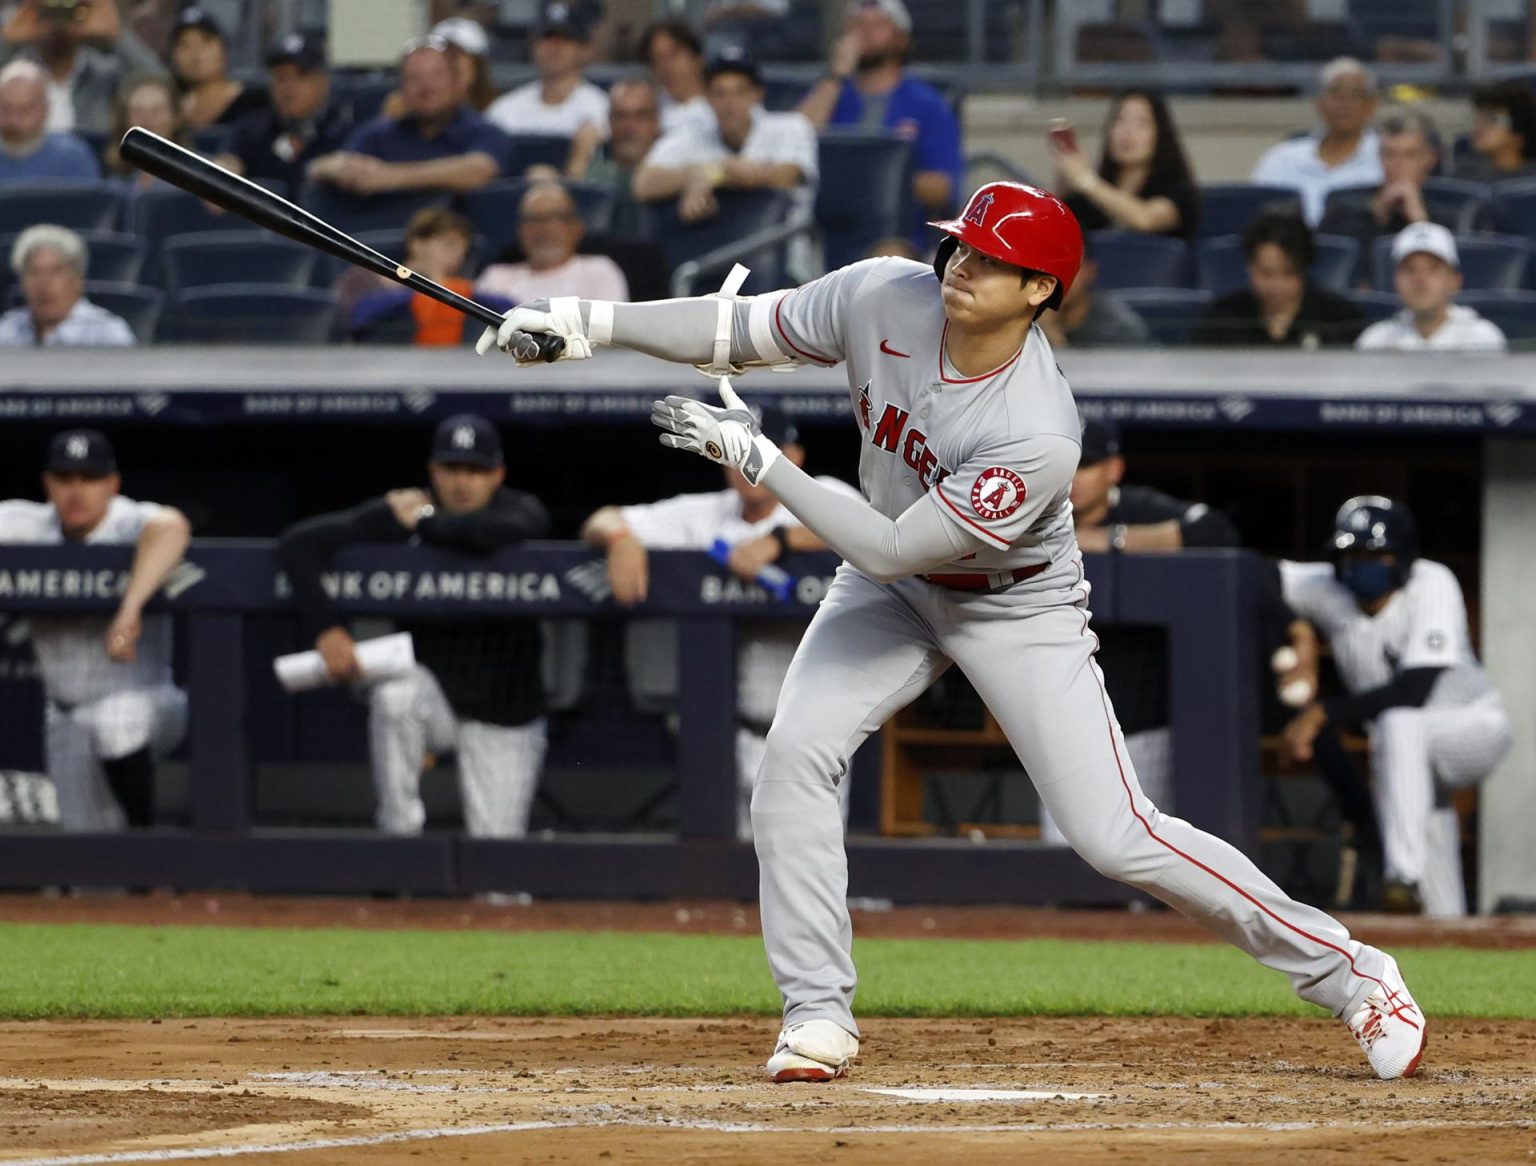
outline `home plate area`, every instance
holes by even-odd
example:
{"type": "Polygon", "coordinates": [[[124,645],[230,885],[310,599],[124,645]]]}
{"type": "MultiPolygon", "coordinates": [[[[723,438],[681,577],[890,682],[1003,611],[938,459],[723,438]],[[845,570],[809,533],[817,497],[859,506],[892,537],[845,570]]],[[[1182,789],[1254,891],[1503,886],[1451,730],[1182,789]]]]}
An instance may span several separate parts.
{"type": "Polygon", "coordinates": [[[863,1052],[848,1079],[821,1085],[773,1086],[761,1072],[778,1026],[771,1019],[492,1018],[350,1019],[7,1023],[0,1026],[0,1164],[37,1166],[204,1161],[309,1164],[576,1162],[610,1163],[1009,1162],[1047,1153],[1057,1162],[1208,1160],[1293,1163],[1369,1149],[1371,1161],[1528,1161],[1536,1138],[1536,1022],[1442,1021],[1435,1024],[1426,1071],[1413,1081],[1376,1082],[1342,1026],[1325,1018],[1216,1020],[1167,1018],[877,1019],[867,1022],[863,1052]]]}

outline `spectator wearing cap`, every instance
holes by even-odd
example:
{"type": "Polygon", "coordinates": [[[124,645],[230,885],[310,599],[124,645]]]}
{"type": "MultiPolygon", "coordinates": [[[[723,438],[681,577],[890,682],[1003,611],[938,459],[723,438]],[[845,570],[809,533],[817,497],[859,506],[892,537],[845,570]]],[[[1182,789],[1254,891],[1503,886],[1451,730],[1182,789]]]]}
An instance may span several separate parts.
{"type": "MultiPolygon", "coordinates": [[[[606,551],[608,579],[616,602],[627,609],[646,600],[650,588],[648,550],[710,550],[718,540],[729,544],[729,570],[742,581],[753,582],[764,567],[777,563],[786,554],[826,550],[826,544],[800,523],[766,487],[750,485],[737,469],[726,467],[723,490],[682,495],[646,504],[603,506],[587,518],[580,533],[585,542],[606,551]]],[[[761,764],[780,689],[804,628],[781,620],[741,624],[737,655],[737,835],[742,842],[751,840],[750,802],[753,780],[761,764]]],[[[804,467],[806,454],[796,428],[779,409],[753,406],[763,431],[795,466],[804,467]]],[[[831,476],[816,479],[834,490],[854,496],[852,487],[831,476]]],[[[842,782],[839,790],[846,823],[848,782],[842,782]]]]}
{"type": "Polygon", "coordinates": [[[932,232],[925,227],[927,220],[946,217],[953,210],[965,180],[960,126],[948,102],[934,87],[906,73],[905,63],[911,44],[911,16],[902,0],[853,0],[847,6],[842,33],[834,43],[827,71],[801,102],[799,109],[818,131],[830,125],[896,132],[913,142],[912,209],[908,231],[921,250],[930,248],[932,232]]]}
{"type": "MultiPolygon", "coordinates": [[[[587,168],[583,181],[609,189],[616,199],[611,230],[616,237],[633,238],[644,234],[633,185],[635,172],[662,134],[661,106],[657,87],[643,76],[619,78],[609,89],[609,137],[587,168]]],[[[713,113],[705,103],[709,124],[713,126],[713,113]]]]}
{"type": "Polygon", "coordinates": [[[1210,305],[1192,338],[1194,344],[1208,346],[1291,346],[1311,349],[1352,344],[1365,324],[1360,309],[1343,297],[1314,285],[1307,274],[1316,256],[1313,234],[1301,218],[1291,215],[1268,213],[1259,215],[1241,236],[1250,288],[1226,295],[1210,305]]]}
{"type": "Polygon", "coordinates": [[[1037,322],[1054,348],[1096,348],[1147,345],[1151,343],[1150,331],[1142,317],[1113,291],[1096,287],[1098,268],[1092,249],[1091,236],[1086,236],[1082,262],[1075,280],[1056,311],[1045,313],[1037,322]]]}
{"type": "Polygon", "coordinates": [[[667,132],[690,126],[706,131],[714,125],[714,114],[707,97],[704,77],[705,57],[703,47],[696,33],[684,20],[660,20],[652,23],[643,30],[638,41],[638,55],[647,66],[659,93],[662,131],[667,132]]]}
{"type": "Polygon", "coordinates": [[[505,135],[462,100],[446,42],[430,37],[408,44],[401,60],[401,92],[405,112],[397,117],[384,115],[356,129],[342,150],[313,159],[306,168],[307,177],[360,197],[420,189],[460,192],[481,188],[507,170],[512,147],[505,135]]]}
{"type": "Polygon", "coordinates": [[[0,68],[0,183],[44,182],[56,179],[97,179],[100,175],[100,167],[89,146],[73,132],[46,129],[48,104],[46,79],[42,67],[31,61],[19,60],[0,68]]]}
{"type": "Polygon", "coordinates": [[[716,121],[708,130],[689,126],[663,135],[642,163],[633,183],[637,198],[647,201],[677,198],[680,216],[686,221],[696,221],[718,214],[715,189],[774,189],[792,191],[807,210],[814,198],[818,161],[816,135],[810,123],[801,113],[770,113],[761,106],[764,90],[757,64],[743,51],[728,47],[711,58],[706,71],[708,96],[716,121]]]}
{"type": "Polygon", "coordinates": [[[234,172],[255,179],[279,180],[296,192],[304,180],[306,166],[313,160],[339,150],[353,131],[351,119],[331,98],[331,83],[323,44],[314,37],[296,33],[283,38],[267,53],[269,92],[269,105],[234,122],[225,150],[216,161],[234,172]]]}
{"type": "Polygon", "coordinates": [[[191,537],[188,521],[177,509],[123,497],[116,458],[109,440],[97,430],[81,429],[57,433],[49,444],[42,477],[47,503],[22,500],[0,501],[0,544],[130,546],[136,549],[125,590],[114,614],[39,614],[29,622],[45,696],[44,734],[47,769],[57,794],[60,824],[67,831],[111,831],[154,824],[156,762],[178,744],[187,729],[187,697],[172,682],[172,622],[168,614],[146,614],[144,608],[182,559],[191,537]]]}
{"type": "Polygon", "coordinates": [[[1250,178],[1254,184],[1294,188],[1300,195],[1305,222],[1313,227],[1321,220],[1330,190],[1381,184],[1383,177],[1377,135],[1370,125],[1378,104],[1378,89],[1374,73],[1356,58],[1340,57],[1323,66],[1319,76],[1319,91],[1315,103],[1323,126],[1302,137],[1288,140],[1271,147],[1261,157],[1250,178]]]}
{"type": "Polygon", "coordinates": [[[1482,317],[1473,309],[1453,302],[1463,283],[1455,240],[1450,231],[1436,223],[1414,223],[1395,236],[1391,252],[1395,266],[1394,287],[1403,308],[1391,318],[1368,326],[1354,345],[1360,350],[1439,351],[1506,351],[1506,338],[1496,324],[1482,317]]]}
{"type": "Polygon", "coordinates": [[[189,146],[189,135],[180,113],[180,95],[173,80],[164,75],[143,75],[126,80],[118,99],[113,131],[105,150],[105,165],[109,174],[127,184],[131,192],[166,186],[164,180],[139,169],[120,157],[120,141],[130,127],[141,127],[183,146],[189,146]]]}
{"type": "MultiPolygon", "coordinates": [[[[412,634],[416,664],[410,673],[369,685],[369,746],[380,831],[398,835],[419,834],[426,821],[419,787],[424,765],[447,752],[456,752],[466,831],[475,837],[518,837],[525,833],[546,747],[541,629],[535,618],[441,618],[399,621],[398,627],[412,634]]],[[[461,555],[478,570],[478,560],[523,541],[543,537],[549,529],[548,511],[535,496],[506,487],[505,457],[497,430],[481,416],[462,414],[444,419],[434,434],[428,470],[430,489],[400,488],[346,511],[322,515],[297,524],[282,535],[277,553],[293,589],[294,601],[332,678],[343,683],[360,679],[354,640],[321,578],[337,551],[359,543],[412,544],[461,555]]]]}
{"type": "Polygon", "coordinates": [[[1474,90],[1472,96],[1473,109],[1472,154],[1456,169],[1456,176],[1472,181],[1493,182],[1536,175],[1536,97],[1525,83],[1511,81],[1484,86],[1474,90]]]}
{"type": "Polygon", "coordinates": [[[441,21],[432,27],[431,34],[448,43],[450,58],[465,101],[478,112],[485,112],[496,98],[496,91],[490,75],[490,42],[485,27],[477,21],[464,16],[456,16],[441,21]]]}
{"type": "Polygon", "coordinates": [[[12,246],[9,263],[19,278],[26,304],[0,316],[0,346],[94,347],[99,346],[132,346],[137,342],[131,328],[123,319],[93,303],[83,295],[88,253],[81,236],[64,227],[41,223],[23,230],[12,246]]]}
{"type": "Polygon", "coordinates": [[[224,29],[204,10],[197,7],[182,9],[172,29],[168,53],[173,74],[184,89],[181,112],[185,124],[193,129],[231,124],[246,115],[261,110],[267,101],[264,94],[229,76],[229,45],[224,29]]]}
{"type": "Polygon", "coordinates": [[[40,0],[22,0],[9,6],[0,33],[0,61],[23,59],[39,64],[44,72],[47,96],[47,129],[51,132],[107,133],[112,127],[113,105],[122,83],[129,75],[164,73],[164,66],[154,52],[122,22],[118,0],[92,0],[88,3],[45,3],[40,0]]]}
{"type": "Polygon", "coordinates": [[[630,289],[623,273],[612,259],[603,255],[577,255],[584,227],[575,202],[569,191],[555,181],[540,181],[528,186],[519,204],[518,238],[525,257],[520,263],[496,263],[484,269],[475,285],[476,293],[496,295],[515,304],[562,295],[573,295],[584,299],[628,302],[630,289]]]}
{"type": "Polygon", "coordinates": [[[591,59],[591,28],[581,8],[569,3],[546,4],[531,53],[539,78],[514,89],[496,100],[487,111],[487,117],[508,134],[541,134],[571,137],[572,151],[564,173],[579,179],[608,132],[609,98],[605,92],[585,79],[583,70],[591,59]]]}

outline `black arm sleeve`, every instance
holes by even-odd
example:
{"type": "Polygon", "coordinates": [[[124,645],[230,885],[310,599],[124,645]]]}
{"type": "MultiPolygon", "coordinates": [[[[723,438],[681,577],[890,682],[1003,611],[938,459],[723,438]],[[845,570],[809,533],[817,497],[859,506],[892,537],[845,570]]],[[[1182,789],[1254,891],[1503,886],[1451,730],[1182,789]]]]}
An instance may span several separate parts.
{"type": "Polygon", "coordinates": [[[403,541],[407,535],[385,500],[374,499],[350,510],[322,515],[299,523],[285,531],[278,544],[279,561],[291,585],[295,604],[309,629],[315,633],[340,625],[342,621],[333,601],[322,585],[321,576],[337,550],[349,545],[366,542],[391,543],[403,541]]]}
{"type": "Polygon", "coordinates": [[[1333,697],[1322,703],[1331,723],[1349,724],[1371,719],[1392,707],[1421,707],[1428,698],[1436,679],[1443,670],[1437,666],[1404,670],[1388,684],[1364,692],[1333,697]]]}
{"type": "Polygon", "coordinates": [[[521,541],[539,538],[548,533],[551,519],[544,505],[533,495],[501,488],[486,509],[466,514],[447,514],[439,512],[418,522],[417,531],[425,543],[446,549],[485,555],[521,541]]]}

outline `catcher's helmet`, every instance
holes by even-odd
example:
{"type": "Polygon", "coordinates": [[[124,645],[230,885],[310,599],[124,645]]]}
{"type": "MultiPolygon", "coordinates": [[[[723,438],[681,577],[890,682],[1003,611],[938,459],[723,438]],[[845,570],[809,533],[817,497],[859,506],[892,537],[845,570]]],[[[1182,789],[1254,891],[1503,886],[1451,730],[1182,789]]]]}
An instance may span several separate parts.
{"type": "Polygon", "coordinates": [[[983,185],[973,194],[959,218],[929,223],[950,237],[941,242],[935,257],[935,272],[942,281],[945,267],[959,240],[983,254],[1024,269],[1046,273],[1056,277],[1059,286],[1046,306],[1057,307],[1076,277],[1083,257],[1083,236],[1074,214],[1055,195],[1021,183],[996,182],[983,185]]]}
{"type": "Polygon", "coordinates": [[[1416,523],[1406,505],[1382,496],[1364,495],[1349,499],[1338,510],[1327,549],[1336,566],[1345,552],[1370,552],[1393,555],[1399,582],[1406,580],[1409,570],[1420,552],[1416,523]]]}

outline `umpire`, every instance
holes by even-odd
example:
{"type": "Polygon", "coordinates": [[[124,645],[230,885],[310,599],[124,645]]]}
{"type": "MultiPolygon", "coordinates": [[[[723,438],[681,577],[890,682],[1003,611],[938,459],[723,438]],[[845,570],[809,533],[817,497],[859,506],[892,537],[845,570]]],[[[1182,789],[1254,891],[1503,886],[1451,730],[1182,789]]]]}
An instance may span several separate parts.
{"type": "MultiPolygon", "coordinates": [[[[399,622],[413,636],[417,665],[410,674],[371,685],[369,742],[379,829],[390,834],[419,834],[426,818],[419,788],[424,762],[438,753],[456,751],[466,830],[475,837],[516,837],[524,835],[546,748],[541,631],[536,619],[424,619],[399,622]]],[[[358,678],[355,643],[320,580],[336,551],[357,543],[410,543],[481,556],[547,533],[550,518],[543,504],[530,494],[506,488],[502,446],[495,428],[479,415],[461,414],[444,420],[436,430],[428,469],[432,490],[398,489],[346,511],[318,516],[291,527],[280,540],[279,555],[299,609],[332,676],[342,682],[358,678]]]]}

